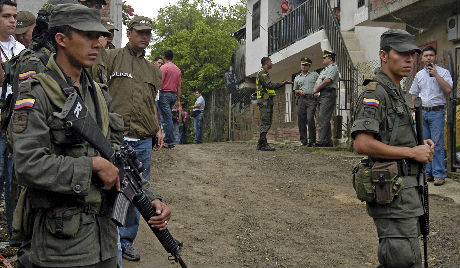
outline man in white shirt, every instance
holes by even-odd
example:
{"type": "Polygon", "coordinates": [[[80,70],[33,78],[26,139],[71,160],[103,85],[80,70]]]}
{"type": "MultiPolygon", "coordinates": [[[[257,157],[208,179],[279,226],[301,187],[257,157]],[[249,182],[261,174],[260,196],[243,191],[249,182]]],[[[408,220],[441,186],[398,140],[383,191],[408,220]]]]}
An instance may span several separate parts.
{"type": "MultiPolygon", "coordinates": [[[[20,43],[15,40],[13,36],[16,28],[16,22],[17,10],[16,3],[8,0],[0,1],[0,49],[2,64],[9,60],[14,56],[19,54],[25,47],[20,43]]],[[[4,195],[6,207],[7,222],[10,235],[12,230],[12,212],[14,209],[10,203],[11,184],[13,168],[13,158],[12,153],[8,150],[6,145],[7,141],[5,132],[1,131],[0,134],[0,197],[4,190],[4,195]]],[[[10,84],[6,89],[0,87],[1,97],[5,99],[7,95],[12,93],[10,84]],[[3,95],[3,90],[7,91],[3,95]]],[[[0,69],[2,80],[3,82],[3,69],[0,69]]]]}
{"type": "Polygon", "coordinates": [[[426,139],[431,139],[435,144],[435,148],[432,162],[427,164],[426,171],[426,176],[428,181],[434,181],[434,185],[444,185],[446,176],[444,161],[445,156],[444,149],[444,128],[446,101],[446,97],[451,93],[452,89],[453,81],[449,71],[441,67],[436,64],[437,57],[435,48],[428,46],[422,50],[422,56],[421,60],[425,67],[417,73],[415,77],[409,93],[412,94],[412,103],[416,97],[420,96],[422,100],[424,137],[426,139]]]}

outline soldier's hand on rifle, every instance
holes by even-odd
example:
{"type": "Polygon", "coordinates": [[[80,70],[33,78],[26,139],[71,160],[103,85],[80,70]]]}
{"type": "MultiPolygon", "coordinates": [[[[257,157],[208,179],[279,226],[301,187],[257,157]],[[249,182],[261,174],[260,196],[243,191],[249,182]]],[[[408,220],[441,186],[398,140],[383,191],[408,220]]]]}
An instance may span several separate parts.
{"type": "Polygon", "coordinates": [[[148,222],[149,223],[151,227],[156,228],[163,230],[167,229],[168,225],[168,222],[171,217],[171,212],[168,206],[162,202],[158,199],[156,199],[152,201],[152,205],[155,207],[157,216],[151,217],[148,222]]]}
{"type": "Polygon", "coordinates": [[[110,190],[114,186],[116,186],[116,188],[119,192],[120,188],[119,171],[117,167],[115,166],[109,161],[99,156],[97,156],[92,158],[92,170],[98,175],[99,179],[103,182],[104,186],[101,188],[105,190],[110,190]]]}
{"type": "Polygon", "coordinates": [[[419,145],[410,149],[412,149],[412,156],[411,158],[418,162],[424,163],[428,163],[432,161],[434,150],[434,144],[432,140],[428,139],[429,140],[425,140],[425,144],[423,145],[419,145]]]}

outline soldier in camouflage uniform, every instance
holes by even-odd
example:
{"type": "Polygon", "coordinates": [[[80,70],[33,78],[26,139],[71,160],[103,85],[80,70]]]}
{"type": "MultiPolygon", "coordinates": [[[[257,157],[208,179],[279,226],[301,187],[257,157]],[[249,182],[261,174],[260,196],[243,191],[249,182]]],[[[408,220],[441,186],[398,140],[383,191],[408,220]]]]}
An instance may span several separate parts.
{"type": "MultiPolygon", "coordinates": [[[[99,12],[80,5],[66,4],[59,5],[53,9],[50,20],[50,35],[54,37],[57,54],[51,54],[47,67],[48,72],[36,75],[20,86],[20,93],[15,105],[12,120],[13,148],[18,182],[25,187],[20,196],[14,219],[15,234],[24,240],[18,253],[20,267],[117,267],[117,228],[110,216],[116,192],[113,187],[120,188],[118,169],[106,159],[102,158],[96,149],[80,135],[66,125],[66,121],[55,115],[61,112],[66,98],[63,90],[51,75],[53,73],[79,93],[90,115],[97,120],[99,128],[93,131],[101,131],[115,146],[121,144],[123,137],[123,122],[121,116],[113,112],[111,100],[105,87],[92,81],[83,68],[91,67],[96,57],[99,46],[98,36],[109,34],[100,22],[99,12]]],[[[143,188],[160,216],[150,218],[149,225],[164,230],[170,217],[170,209],[161,202],[161,197],[144,181],[143,188]]]]}
{"type": "Polygon", "coordinates": [[[431,140],[425,140],[425,144],[417,146],[417,142],[410,107],[406,102],[400,87],[400,81],[410,73],[415,57],[416,52],[420,51],[416,45],[414,36],[402,30],[389,30],[382,34],[380,44],[380,58],[383,65],[375,71],[374,81],[368,84],[366,90],[358,99],[356,111],[351,134],[354,139],[354,150],[358,153],[369,155],[370,169],[378,163],[390,164],[394,161],[397,166],[397,176],[402,179],[402,185],[399,192],[386,204],[377,204],[377,202],[367,202],[367,212],[374,220],[379,239],[378,259],[382,267],[389,268],[422,267],[421,255],[419,243],[419,216],[424,213],[416,175],[418,162],[427,163],[433,159],[434,145],[431,140]]]}
{"type": "Polygon", "coordinates": [[[258,71],[256,81],[257,96],[258,104],[260,111],[260,136],[258,141],[257,150],[268,151],[273,151],[276,149],[270,146],[269,147],[266,136],[268,132],[271,127],[273,114],[273,101],[275,94],[276,96],[275,90],[280,88],[287,84],[294,84],[291,82],[286,80],[281,83],[273,83],[270,79],[269,75],[268,70],[272,68],[272,64],[271,59],[267,57],[263,57],[261,60],[262,68],[258,71]]]}
{"type": "Polygon", "coordinates": [[[316,97],[319,95],[319,103],[320,103],[318,119],[318,128],[319,126],[318,135],[319,141],[314,145],[317,147],[333,147],[330,121],[336,105],[337,92],[339,87],[339,73],[337,65],[335,63],[336,54],[330,51],[324,50],[323,55],[323,63],[326,67],[320,73],[313,91],[316,97]]]}

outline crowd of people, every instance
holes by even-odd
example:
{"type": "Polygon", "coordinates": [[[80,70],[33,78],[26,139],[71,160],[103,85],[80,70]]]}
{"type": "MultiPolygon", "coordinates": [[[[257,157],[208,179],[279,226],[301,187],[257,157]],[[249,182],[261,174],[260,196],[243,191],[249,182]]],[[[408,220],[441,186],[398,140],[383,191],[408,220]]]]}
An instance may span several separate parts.
{"type": "MultiPolygon", "coordinates": [[[[141,257],[133,245],[138,231],[140,215],[134,206],[130,205],[124,226],[116,226],[111,217],[115,190],[120,190],[119,169],[107,159],[103,158],[98,146],[89,140],[60,115],[61,111],[73,109],[77,119],[81,113],[95,121],[98,126],[90,131],[101,133],[116,149],[123,144],[133,147],[144,169],[142,176],[145,181],[142,186],[157,214],[148,220],[149,226],[165,230],[172,213],[149,183],[152,152],[164,148],[173,148],[175,144],[186,143],[190,118],[189,112],[181,106],[181,71],[173,62],[173,50],[166,50],[152,62],[146,59],[145,51],[153,35],[151,18],[136,16],[126,25],[128,42],[124,48],[116,48],[113,43],[114,33],[118,30],[109,18],[101,18],[101,8],[108,3],[104,0],[48,0],[36,15],[26,10],[18,10],[15,1],[0,0],[0,46],[3,71],[0,77],[3,82],[1,89],[0,190],[4,195],[10,245],[19,247],[18,256],[19,267],[122,267],[122,258],[137,262],[141,257]],[[73,96],[82,102],[73,108],[68,103],[73,96]]],[[[195,90],[196,102],[191,108],[195,129],[195,143],[202,143],[203,130],[202,125],[205,103],[199,90],[195,90]]]]}

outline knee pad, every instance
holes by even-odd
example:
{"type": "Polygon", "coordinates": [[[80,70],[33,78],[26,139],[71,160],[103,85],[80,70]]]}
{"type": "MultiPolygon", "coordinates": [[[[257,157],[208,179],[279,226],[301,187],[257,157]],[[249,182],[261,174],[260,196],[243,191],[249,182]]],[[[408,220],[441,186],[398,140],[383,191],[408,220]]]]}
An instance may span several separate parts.
{"type": "Polygon", "coordinates": [[[378,253],[378,258],[380,263],[386,268],[409,268],[422,267],[421,258],[421,253],[418,238],[394,238],[390,237],[380,239],[378,253]]]}

